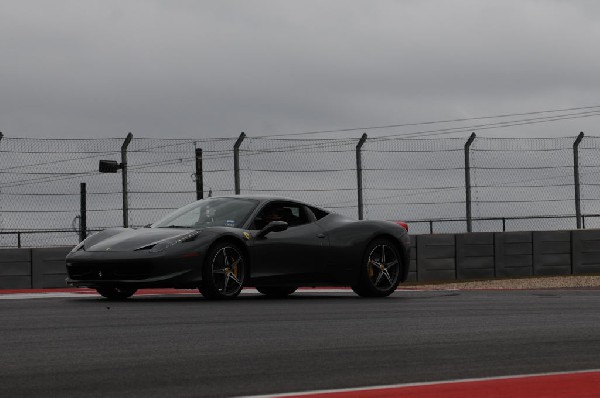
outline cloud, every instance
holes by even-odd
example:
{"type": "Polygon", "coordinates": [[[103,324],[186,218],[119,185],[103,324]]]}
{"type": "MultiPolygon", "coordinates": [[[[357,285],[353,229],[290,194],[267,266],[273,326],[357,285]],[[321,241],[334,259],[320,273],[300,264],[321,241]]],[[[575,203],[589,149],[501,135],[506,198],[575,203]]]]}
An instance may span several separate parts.
{"type": "MultiPolygon", "coordinates": [[[[4,62],[0,74],[0,128],[7,136],[56,137],[119,137],[132,130],[136,136],[163,137],[236,136],[241,130],[253,135],[400,123],[589,105],[595,105],[600,97],[599,54],[594,50],[600,36],[600,8],[596,2],[536,1],[336,1],[120,1],[27,0],[0,5],[0,47],[4,62]]],[[[527,128],[498,130],[484,134],[509,135],[576,135],[581,129],[593,134],[594,118],[527,128]]]]}

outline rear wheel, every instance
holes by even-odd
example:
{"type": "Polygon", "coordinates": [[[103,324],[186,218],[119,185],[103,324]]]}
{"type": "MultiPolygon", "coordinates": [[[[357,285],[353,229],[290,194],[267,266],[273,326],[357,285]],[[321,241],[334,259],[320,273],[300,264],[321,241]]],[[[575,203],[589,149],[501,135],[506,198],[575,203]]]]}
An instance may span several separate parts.
{"type": "Polygon", "coordinates": [[[137,290],[136,288],[131,288],[109,287],[104,287],[102,288],[96,288],[97,292],[102,296],[109,299],[114,300],[123,300],[128,298],[132,296],[137,290]]]}
{"type": "Polygon", "coordinates": [[[239,246],[230,242],[224,242],[215,246],[209,253],[203,266],[202,273],[202,282],[199,290],[204,297],[211,299],[229,299],[238,296],[243,287],[245,276],[245,267],[246,261],[243,253],[239,246]]]}
{"type": "Polygon", "coordinates": [[[393,293],[396,289],[400,278],[402,265],[400,253],[393,242],[387,239],[376,239],[367,246],[361,266],[360,274],[358,284],[352,287],[354,292],[363,297],[386,297],[393,293]]]}
{"type": "Polygon", "coordinates": [[[283,298],[293,293],[297,290],[297,287],[284,287],[276,286],[272,287],[271,286],[267,287],[255,287],[259,292],[269,297],[278,298],[283,298]]]}

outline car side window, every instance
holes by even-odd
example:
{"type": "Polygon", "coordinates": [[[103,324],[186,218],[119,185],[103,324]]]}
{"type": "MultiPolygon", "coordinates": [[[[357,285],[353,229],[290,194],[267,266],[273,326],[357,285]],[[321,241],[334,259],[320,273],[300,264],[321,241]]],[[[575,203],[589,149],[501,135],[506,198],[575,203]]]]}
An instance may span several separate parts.
{"type": "Polygon", "coordinates": [[[305,206],[304,205],[302,209],[306,215],[307,218],[309,223],[311,223],[317,221],[317,217],[315,215],[312,211],[310,207],[305,206]]]}
{"type": "Polygon", "coordinates": [[[281,202],[277,202],[273,203],[270,203],[261,210],[255,219],[254,226],[257,229],[263,229],[270,221],[283,221],[287,223],[290,228],[308,223],[312,221],[302,205],[293,203],[281,202]]]}
{"type": "Polygon", "coordinates": [[[329,213],[321,209],[320,209],[313,207],[309,207],[310,211],[312,212],[316,219],[316,220],[320,220],[320,219],[325,217],[325,216],[329,215],[329,213]]]}

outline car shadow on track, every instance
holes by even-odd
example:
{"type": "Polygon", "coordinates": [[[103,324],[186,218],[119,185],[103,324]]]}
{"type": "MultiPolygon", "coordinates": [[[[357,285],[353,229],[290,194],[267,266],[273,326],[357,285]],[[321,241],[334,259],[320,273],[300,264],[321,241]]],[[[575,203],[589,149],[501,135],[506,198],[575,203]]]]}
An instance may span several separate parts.
{"type": "Polygon", "coordinates": [[[277,298],[269,297],[256,293],[245,294],[241,295],[236,298],[227,300],[213,300],[207,299],[199,294],[148,295],[135,295],[129,299],[121,300],[111,300],[98,296],[75,298],[71,300],[73,302],[101,304],[118,303],[129,303],[133,304],[154,303],[205,303],[209,304],[236,303],[259,303],[274,302],[286,303],[320,301],[351,301],[368,303],[377,302],[393,302],[420,299],[424,299],[457,296],[461,294],[457,292],[443,292],[397,292],[389,297],[377,298],[362,298],[349,292],[333,293],[304,293],[296,294],[283,298],[277,298]]]}

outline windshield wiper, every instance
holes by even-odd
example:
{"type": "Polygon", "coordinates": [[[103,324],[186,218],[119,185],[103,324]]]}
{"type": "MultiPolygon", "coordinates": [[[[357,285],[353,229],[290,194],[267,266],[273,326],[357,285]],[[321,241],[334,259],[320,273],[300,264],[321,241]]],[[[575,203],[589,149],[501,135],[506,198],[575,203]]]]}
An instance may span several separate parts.
{"type": "Polygon", "coordinates": [[[194,229],[190,226],[173,225],[170,225],[166,226],[162,226],[157,228],[166,228],[183,229],[194,229]]]}

